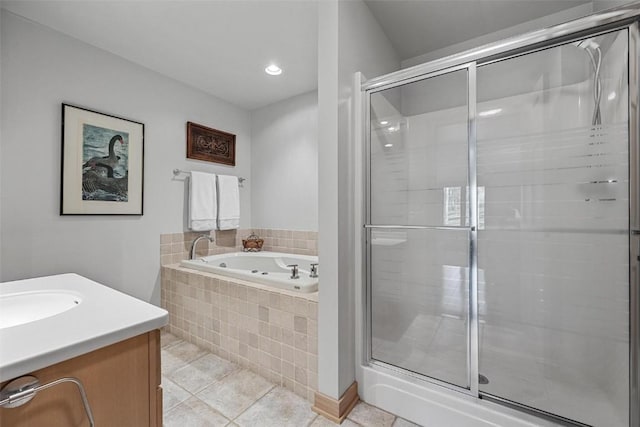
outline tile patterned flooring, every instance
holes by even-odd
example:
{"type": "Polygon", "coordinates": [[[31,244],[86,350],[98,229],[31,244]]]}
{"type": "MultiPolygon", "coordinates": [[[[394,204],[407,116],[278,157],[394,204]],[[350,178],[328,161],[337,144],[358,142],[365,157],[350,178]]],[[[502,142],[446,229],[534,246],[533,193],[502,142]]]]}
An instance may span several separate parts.
{"type": "MultiPolygon", "coordinates": [[[[182,340],[171,334],[163,332],[161,336],[162,350],[162,384],[164,391],[164,427],[199,427],[329,427],[337,425],[312,411],[308,401],[287,390],[272,383],[260,376],[241,367],[182,340]]],[[[341,425],[345,427],[416,427],[417,425],[367,404],[361,401],[341,425]]]]}

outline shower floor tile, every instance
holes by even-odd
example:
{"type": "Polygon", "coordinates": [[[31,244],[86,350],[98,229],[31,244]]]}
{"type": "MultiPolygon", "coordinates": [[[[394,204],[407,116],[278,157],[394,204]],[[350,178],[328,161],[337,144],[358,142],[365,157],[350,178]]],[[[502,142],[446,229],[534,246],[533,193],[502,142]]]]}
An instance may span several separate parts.
{"type": "MultiPolygon", "coordinates": [[[[163,332],[161,336],[162,353],[162,384],[164,395],[164,427],[180,426],[235,427],[267,426],[288,427],[326,427],[338,425],[312,411],[310,403],[291,392],[270,382],[258,375],[243,369],[237,365],[205,351],[170,334],[163,332]]],[[[343,427],[413,427],[417,425],[360,401],[341,425],[343,427]]]]}

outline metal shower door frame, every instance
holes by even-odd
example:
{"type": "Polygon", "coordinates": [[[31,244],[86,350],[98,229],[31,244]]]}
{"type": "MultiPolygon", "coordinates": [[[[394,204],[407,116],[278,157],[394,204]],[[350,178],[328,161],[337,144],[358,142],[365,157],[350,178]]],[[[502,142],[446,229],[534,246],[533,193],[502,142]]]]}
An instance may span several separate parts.
{"type": "MultiPolygon", "coordinates": [[[[377,369],[392,371],[408,379],[428,382],[475,397],[483,397],[478,385],[479,340],[478,331],[477,236],[476,125],[476,69],[480,66],[550,48],[578,40],[618,30],[628,30],[629,156],[629,346],[629,426],[640,426],[640,24],[640,2],[602,12],[552,27],[518,36],[368,80],[361,85],[363,95],[363,181],[364,193],[363,219],[363,257],[362,270],[364,281],[362,300],[366,305],[363,311],[363,363],[377,369]],[[373,93],[459,70],[468,69],[468,134],[469,164],[468,173],[470,216],[470,227],[377,226],[371,223],[371,196],[370,101],[373,93]],[[467,369],[469,388],[464,388],[439,380],[421,375],[372,359],[371,354],[371,244],[371,231],[376,228],[449,229],[467,229],[469,233],[469,279],[467,369]]],[[[550,415],[541,411],[531,410],[543,416],[550,415]]]]}
{"type": "MultiPolygon", "coordinates": [[[[476,64],[472,62],[439,70],[410,79],[382,85],[365,93],[364,100],[366,106],[370,105],[372,94],[427,79],[433,78],[463,70],[467,70],[467,124],[467,149],[468,155],[467,182],[469,197],[469,226],[457,226],[379,225],[371,224],[370,185],[371,181],[370,158],[370,131],[365,131],[364,169],[366,178],[364,202],[366,206],[364,212],[366,217],[364,225],[365,234],[365,265],[370,265],[371,255],[370,245],[366,243],[371,241],[371,233],[373,229],[445,230],[467,231],[469,236],[469,297],[467,311],[467,389],[432,377],[414,374],[418,378],[473,396],[478,396],[479,391],[478,376],[478,358],[474,356],[478,351],[477,274],[477,248],[476,157],[476,64]]],[[[371,308],[371,269],[366,267],[363,271],[366,283],[364,300],[367,305],[364,311],[366,318],[364,325],[365,348],[363,353],[367,364],[377,364],[388,369],[404,371],[404,369],[372,359],[370,346],[372,317],[371,308]]],[[[370,108],[366,107],[364,113],[365,123],[370,123],[370,108]]]]}

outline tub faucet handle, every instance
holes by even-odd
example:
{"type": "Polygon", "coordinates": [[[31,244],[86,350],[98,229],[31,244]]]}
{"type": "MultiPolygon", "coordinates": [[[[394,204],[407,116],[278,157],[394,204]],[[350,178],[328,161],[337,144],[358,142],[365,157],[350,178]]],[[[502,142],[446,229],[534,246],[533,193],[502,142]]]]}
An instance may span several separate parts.
{"type": "Polygon", "coordinates": [[[318,276],[318,263],[311,263],[310,266],[310,273],[309,277],[313,278],[317,278],[318,276]]]}
{"type": "Polygon", "coordinates": [[[299,279],[298,268],[298,264],[290,264],[292,265],[287,265],[287,267],[291,268],[291,274],[290,278],[293,279],[299,279]]]}

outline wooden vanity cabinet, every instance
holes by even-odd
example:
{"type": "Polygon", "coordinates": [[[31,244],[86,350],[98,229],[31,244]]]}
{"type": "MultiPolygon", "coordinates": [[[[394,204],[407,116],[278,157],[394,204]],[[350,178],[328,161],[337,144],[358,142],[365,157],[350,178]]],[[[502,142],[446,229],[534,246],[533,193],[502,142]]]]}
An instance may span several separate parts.
{"type": "MultiPolygon", "coordinates": [[[[75,377],[81,381],[85,389],[93,414],[96,427],[162,427],[162,397],[160,365],[160,334],[157,329],[31,373],[43,384],[64,377],[75,377]]],[[[16,408],[0,408],[0,427],[83,427],[89,424],[78,388],[74,383],[63,383],[39,392],[29,403],[16,408]]]]}

